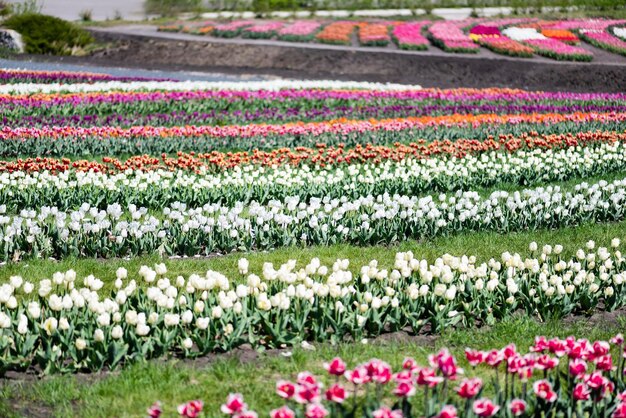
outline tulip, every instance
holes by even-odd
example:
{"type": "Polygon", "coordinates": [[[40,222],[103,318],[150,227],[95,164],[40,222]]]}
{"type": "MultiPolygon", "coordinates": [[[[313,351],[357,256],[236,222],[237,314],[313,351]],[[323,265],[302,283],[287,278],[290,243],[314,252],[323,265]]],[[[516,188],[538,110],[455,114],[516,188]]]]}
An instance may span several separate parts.
{"type": "Polygon", "coordinates": [[[482,417],[491,417],[495,415],[499,411],[500,407],[496,405],[490,400],[486,398],[482,398],[473,402],[472,409],[477,416],[482,417]]]}

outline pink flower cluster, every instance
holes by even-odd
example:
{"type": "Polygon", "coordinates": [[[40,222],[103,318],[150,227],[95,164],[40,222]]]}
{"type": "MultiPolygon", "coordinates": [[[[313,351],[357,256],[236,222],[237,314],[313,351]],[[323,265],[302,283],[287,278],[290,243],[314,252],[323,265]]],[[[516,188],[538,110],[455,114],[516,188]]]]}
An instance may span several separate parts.
{"type": "Polygon", "coordinates": [[[392,29],[392,36],[400,49],[427,49],[429,42],[422,34],[422,29],[431,23],[430,22],[422,21],[412,22],[399,24],[392,29]]]}
{"type": "MultiPolygon", "coordinates": [[[[394,373],[391,366],[382,360],[374,359],[350,369],[342,359],[336,358],[323,365],[332,384],[325,390],[321,380],[307,371],[299,373],[294,381],[281,380],[276,383],[276,394],[287,404],[271,411],[270,418],[315,418],[355,416],[357,408],[366,416],[377,418],[407,418],[421,416],[441,418],[456,418],[471,413],[482,418],[497,416],[578,416],[602,416],[616,418],[626,418],[626,383],[624,379],[626,356],[623,336],[619,334],[607,342],[568,337],[564,339],[537,337],[527,353],[520,353],[514,344],[498,349],[484,351],[465,349],[465,360],[473,370],[480,366],[491,368],[492,384],[497,402],[482,395],[487,383],[479,377],[465,377],[454,356],[445,348],[429,356],[427,366],[421,366],[411,357],[405,358],[399,371],[394,373]],[[411,400],[420,390],[423,394],[423,411],[413,412],[411,400]],[[387,389],[397,400],[391,408],[382,404],[387,389]],[[364,398],[359,406],[356,399],[364,394],[364,398]],[[504,372],[504,385],[499,377],[504,372]],[[542,376],[534,378],[536,372],[542,376]],[[352,402],[346,402],[350,395],[352,402]]],[[[257,414],[249,410],[241,394],[230,394],[221,408],[221,412],[235,418],[256,418],[257,414]]],[[[179,415],[186,418],[197,418],[202,410],[201,401],[194,401],[178,406],[179,415]]],[[[159,418],[161,409],[158,402],[147,411],[151,418],[159,418]]]]}
{"type": "Polygon", "coordinates": [[[449,52],[478,52],[479,46],[473,42],[471,38],[464,33],[458,23],[450,21],[434,22],[429,28],[429,34],[434,44],[449,52]]]}
{"type": "Polygon", "coordinates": [[[581,47],[569,45],[563,42],[549,38],[544,39],[528,39],[523,42],[531,46],[540,54],[548,56],[555,59],[582,60],[590,60],[594,57],[590,52],[581,47]]]}
{"type": "Polygon", "coordinates": [[[303,41],[312,39],[315,34],[321,27],[321,23],[316,21],[308,20],[301,21],[296,21],[293,23],[284,27],[278,31],[279,38],[286,40],[303,41]]]}
{"type": "Polygon", "coordinates": [[[244,33],[248,32],[261,33],[274,33],[280,29],[284,26],[284,22],[277,22],[271,21],[273,22],[266,22],[258,24],[248,27],[244,29],[244,33]]]}
{"type": "Polygon", "coordinates": [[[626,41],[623,40],[605,31],[591,30],[581,30],[580,33],[582,38],[588,42],[597,46],[611,51],[617,53],[621,54],[626,55],[626,41]]]}

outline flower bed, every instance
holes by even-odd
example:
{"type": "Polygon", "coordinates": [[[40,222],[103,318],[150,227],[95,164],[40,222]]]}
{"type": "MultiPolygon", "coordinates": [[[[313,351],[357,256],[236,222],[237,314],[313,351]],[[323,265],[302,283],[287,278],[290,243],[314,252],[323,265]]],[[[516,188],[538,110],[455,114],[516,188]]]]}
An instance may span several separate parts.
{"type": "Polygon", "coordinates": [[[142,77],[113,76],[108,74],[84,72],[50,71],[22,70],[0,69],[0,79],[3,84],[20,84],[24,83],[61,84],[90,83],[98,83],[104,81],[129,82],[153,81],[164,82],[173,80],[164,78],[142,77]]]}
{"type": "Polygon", "coordinates": [[[575,44],[579,43],[579,40],[575,34],[568,30],[564,29],[542,29],[541,34],[548,38],[557,40],[563,42],[568,43],[575,44]]]}
{"type": "Polygon", "coordinates": [[[314,37],[319,42],[331,44],[346,45],[351,45],[352,41],[352,35],[358,24],[357,22],[349,21],[337,21],[339,22],[334,22],[327,25],[314,37]]]}
{"type": "Polygon", "coordinates": [[[588,30],[582,29],[579,32],[582,39],[595,46],[621,55],[626,55],[626,41],[620,39],[616,36],[613,36],[609,33],[605,31],[588,30]]]}
{"type": "MultiPolygon", "coordinates": [[[[79,277],[71,270],[34,284],[16,275],[0,288],[0,352],[4,356],[2,372],[25,369],[35,364],[45,373],[113,368],[125,363],[157,357],[174,352],[186,357],[196,357],[215,351],[226,351],[245,343],[274,346],[289,345],[303,341],[340,341],[349,336],[357,340],[378,335],[383,332],[410,327],[417,333],[428,323],[434,333],[456,326],[471,326],[478,323],[492,324],[522,311],[531,316],[558,318],[571,313],[588,312],[602,305],[607,311],[624,305],[624,260],[619,250],[620,240],[613,239],[610,250],[590,242],[571,259],[561,257],[563,247],[546,245],[539,251],[536,243],[531,243],[529,257],[507,253],[480,265],[473,256],[454,257],[447,254],[430,264],[408,252],[396,254],[392,269],[385,269],[375,260],[361,267],[356,275],[349,270],[349,260],[338,260],[331,266],[322,265],[317,258],[298,269],[295,260],[277,268],[267,262],[258,275],[249,271],[249,262],[242,258],[238,263],[241,278],[232,281],[216,271],[169,279],[166,264],[141,267],[138,274],[131,277],[124,267],[117,270],[113,292],[101,291],[104,282],[93,276],[79,277]]],[[[478,364],[481,357],[472,355],[478,364]]]]}
{"type": "Polygon", "coordinates": [[[532,47],[536,53],[551,58],[558,60],[590,61],[594,58],[590,52],[581,47],[569,45],[555,39],[548,38],[533,28],[522,28],[512,27],[504,30],[503,34],[516,41],[519,41],[532,47]]]}
{"type": "Polygon", "coordinates": [[[422,30],[426,28],[431,22],[422,21],[416,22],[402,23],[394,26],[391,33],[391,37],[400,49],[411,50],[427,50],[429,44],[427,38],[422,34],[422,30]]]}
{"type": "Polygon", "coordinates": [[[263,23],[257,24],[243,29],[242,33],[242,37],[246,38],[259,39],[268,39],[273,37],[277,35],[278,31],[285,25],[281,22],[265,22],[263,23]]]}
{"type": "Polygon", "coordinates": [[[293,42],[308,42],[312,41],[322,25],[321,23],[314,21],[305,20],[301,21],[297,21],[284,27],[278,31],[278,38],[281,40],[293,42]]]}
{"type": "Polygon", "coordinates": [[[388,45],[390,41],[389,30],[389,23],[363,23],[358,25],[358,37],[360,45],[365,46],[384,46],[388,45]]]}
{"type": "Polygon", "coordinates": [[[502,35],[498,27],[486,25],[477,25],[470,29],[469,37],[479,44],[497,53],[513,56],[526,57],[532,57],[533,53],[533,49],[502,35]]]}
{"type": "MultiPolygon", "coordinates": [[[[400,368],[395,373],[389,364],[376,358],[351,368],[338,356],[323,365],[327,372],[327,377],[318,377],[307,371],[300,371],[294,381],[280,380],[276,382],[276,394],[285,405],[270,411],[270,418],[294,418],[354,417],[359,413],[376,418],[400,418],[423,417],[450,418],[464,417],[573,416],[601,416],[619,418],[626,416],[626,391],[624,387],[625,362],[624,337],[620,333],[608,341],[591,341],[571,336],[563,339],[538,336],[527,352],[521,351],[513,344],[485,351],[467,348],[465,352],[465,360],[471,367],[470,372],[461,368],[456,358],[445,348],[428,356],[428,365],[419,365],[412,357],[405,357],[400,368]],[[499,376],[500,372],[504,377],[504,385],[499,376]]],[[[243,418],[257,418],[240,393],[230,393],[221,407],[222,415],[243,418]]],[[[178,411],[182,417],[195,418],[203,409],[203,401],[195,400],[178,406],[178,411]]],[[[162,404],[157,402],[147,410],[151,417],[160,417],[162,404]]]]}
{"type": "Polygon", "coordinates": [[[211,34],[217,37],[228,38],[232,38],[236,37],[240,35],[243,29],[253,25],[255,22],[251,20],[236,20],[231,22],[222,24],[215,25],[211,34]]]}
{"type": "Polygon", "coordinates": [[[429,38],[433,44],[447,52],[454,52],[475,53],[479,51],[479,46],[474,43],[470,37],[463,32],[459,23],[448,21],[441,22],[436,22],[429,26],[428,31],[429,38]]]}

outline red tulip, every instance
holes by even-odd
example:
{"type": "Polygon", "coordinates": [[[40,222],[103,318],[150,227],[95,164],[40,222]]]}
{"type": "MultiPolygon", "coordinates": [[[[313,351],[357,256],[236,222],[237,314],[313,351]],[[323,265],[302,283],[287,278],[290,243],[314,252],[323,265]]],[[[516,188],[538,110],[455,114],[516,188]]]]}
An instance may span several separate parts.
{"type": "Polygon", "coordinates": [[[483,352],[466,348],[465,351],[465,355],[467,360],[472,367],[474,367],[484,362],[485,358],[485,354],[483,352]]]}
{"type": "Polygon", "coordinates": [[[348,381],[356,385],[364,384],[369,382],[370,380],[367,369],[362,366],[357,366],[353,371],[347,370],[344,375],[348,381]]]}
{"type": "Polygon", "coordinates": [[[620,403],[615,410],[612,415],[612,418],[626,418],[626,403],[620,403]]]}
{"type": "Polygon", "coordinates": [[[559,363],[559,359],[557,358],[550,357],[549,355],[541,355],[537,360],[537,364],[536,362],[535,368],[539,370],[551,370],[557,367],[559,363]]]}
{"type": "Polygon", "coordinates": [[[272,410],[270,413],[270,417],[273,418],[294,418],[296,417],[295,412],[288,407],[287,406],[283,406],[283,407],[276,409],[272,410]]]}
{"type": "Polygon", "coordinates": [[[306,409],[305,416],[307,418],[324,418],[329,415],[329,412],[322,405],[318,404],[309,404],[306,409]]]}
{"type": "Polygon", "coordinates": [[[244,402],[242,394],[236,393],[234,394],[229,394],[226,403],[221,406],[221,411],[225,414],[232,415],[246,410],[247,406],[244,402]]]}
{"type": "Polygon", "coordinates": [[[410,397],[414,395],[416,391],[416,390],[415,386],[410,382],[402,381],[398,383],[396,387],[393,391],[394,395],[398,397],[410,397]]]}
{"type": "Polygon", "coordinates": [[[384,362],[377,359],[374,359],[365,365],[369,376],[371,380],[376,383],[383,384],[388,383],[391,379],[392,375],[392,371],[390,365],[384,362]]]}
{"type": "Polygon", "coordinates": [[[339,357],[335,357],[330,363],[324,363],[324,367],[327,372],[332,375],[337,376],[341,376],[345,373],[346,369],[346,364],[339,357]]]}
{"type": "Polygon", "coordinates": [[[202,411],[203,407],[203,402],[199,400],[194,400],[185,404],[179,405],[177,409],[180,416],[186,418],[197,418],[202,411]]]}
{"type": "Polygon", "coordinates": [[[440,383],[444,380],[441,376],[436,376],[435,370],[428,368],[423,368],[417,373],[416,381],[418,385],[425,385],[432,388],[433,387],[440,383]]]}
{"type": "Polygon", "coordinates": [[[590,399],[590,391],[588,386],[583,383],[579,383],[575,385],[573,392],[573,396],[575,400],[580,401],[585,401],[590,399]]]}
{"type": "Polygon", "coordinates": [[[500,407],[496,405],[489,399],[485,398],[481,398],[481,399],[474,401],[472,408],[475,414],[481,417],[491,417],[495,415],[499,411],[500,407]]]}
{"type": "Polygon", "coordinates": [[[513,399],[509,404],[509,408],[513,416],[519,416],[523,415],[526,411],[527,407],[527,405],[525,401],[520,399],[513,399]]]}
{"type": "Polygon", "coordinates": [[[294,396],[296,388],[295,384],[288,381],[283,380],[279,380],[276,384],[276,393],[282,398],[286,399],[290,399],[294,396]]]}
{"type": "Polygon", "coordinates": [[[471,379],[467,379],[463,380],[459,386],[456,391],[459,396],[465,399],[470,399],[476,396],[479,392],[482,387],[482,380],[479,378],[473,378],[471,379]]]}
{"type": "Polygon", "coordinates": [[[594,362],[596,366],[596,370],[605,371],[611,371],[615,369],[613,365],[612,358],[610,354],[608,354],[595,358],[594,362]]]}
{"type": "Polygon", "coordinates": [[[578,377],[576,378],[583,376],[584,374],[587,370],[587,364],[584,360],[578,359],[574,359],[576,360],[571,360],[569,364],[569,373],[573,376],[578,377]]]}
{"type": "Polygon", "coordinates": [[[329,401],[341,404],[347,398],[347,394],[344,387],[339,384],[333,384],[326,392],[326,399],[329,401]]]}
{"type": "Polygon", "coordinates": [[[557,400],[557,394],[553,390],[551,383],[546,380],[539,380],[534,383],[533,388],[535,395],[539,398],[551,403],[557,400]]]}
{"type": "Polygon", "coordinates": [[[149,409],[148,407],[147,413],[149,418],[158,418],[161,416],[162,412],[161,405],[158,401],[151,405],[149,409]]]}
{"type": "Polygon", "coordinates": [[[403,413],[399,410],[392,410],[387,407],[384,406],[373,412],[373,418],[403,418],[403,413]]]}
{"type": "Polygon", "coordinates": [[[456,418],[458,417],[457,413],[457,409],[452,405],[445,405],[437,416],[437,418],[456,418]]]}

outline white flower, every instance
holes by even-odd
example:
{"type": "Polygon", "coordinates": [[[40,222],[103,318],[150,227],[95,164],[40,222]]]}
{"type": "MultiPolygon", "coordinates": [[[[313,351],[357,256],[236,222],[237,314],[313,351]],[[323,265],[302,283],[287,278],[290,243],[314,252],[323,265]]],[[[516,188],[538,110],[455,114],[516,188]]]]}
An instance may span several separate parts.
{"type": "Polygon", "coordinates": [[[82,338],[78,338],[77,340],[76,338],[75,345],[76,349],[80,351],[84,350],[87,346],[87,342],[83,339],[82,338]]]}
{"type": "Polygon", "coordinates": [[[11,328],[12,324],[11,318],[3,312],[0,312],[0,328],[11,328]]]}
{"type": "Polygon", "coordinates": [[[185,338],[182,344],[184,348],[188,350],[192,348],[193,346],[193,341],[190,339],[192,338],[185,338]]]}
{"type": "Polygon", "coordinates": [[[99,329],[96,329],[94,333],[94,337],[93,337],[95,342],[103,342],[105,338],[103,330],[98,328],[99,329]]]}
{"type": "Polygon", "coordinates": [[[58,321],[57,319],[53,317],[48,317],[44,322],[42,326],[43,328],[49,336],[53,334],[56,330],[58,326],[58,321]]]}
{"type": "Polygon", "coordinates": [[[174,314],[168,313],[164,315],[164,324],[169,327],[172,326],[176,326],[179,324],[180,320],[180,316],[177,314],[174,314]]]}
{"type": "Polygon", "coordinates": [[[249,261],[247,259],[243,258],[242,258],[238,260],[238,269],[240,274],[244,275],[248,274],[249,265],[249,261]]]}
{"type": "Polygon", "coordinates": [[[128,273],[127,269],[123,267],[119,267],[116,271],[116,278],[120,280],[124,280],[128,277],[128,273]]]}
{"type": "Polygon", "coordinates": [[[167,269],[165,264],[163,263],[159,264],[156,264],[154,269],[156,273],[157,274],[162,276],[166,274],[167,273],[167,269]]]}

